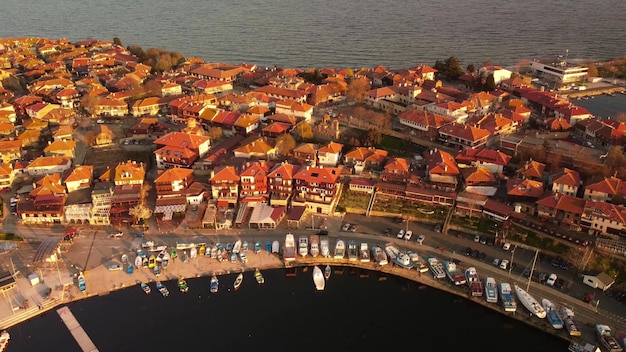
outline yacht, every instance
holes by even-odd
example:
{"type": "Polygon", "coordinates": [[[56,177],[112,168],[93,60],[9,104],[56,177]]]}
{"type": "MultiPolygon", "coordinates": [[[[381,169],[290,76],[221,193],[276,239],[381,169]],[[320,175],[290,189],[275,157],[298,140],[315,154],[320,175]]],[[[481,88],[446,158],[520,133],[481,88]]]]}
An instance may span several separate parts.
{"type": "Polygon", "coordinates": [[[315,266],[313,270],[313,280],[317,291],[323,291],[325,287],[325,281],[324,274],[320,268],[319,266],[315,266]]]}
{"type": "Polygon", "coordinates": [[[521,303],[533,314],[539,318],[542,319],[546,318],[546,312],[544,308],[539,304],[537,300],[526,291],[519,286],[515,285],[516,294],[521,303]]]}
{"type": "Polygon", "coordinates": [[[329,241],[327,236],[323,236],[320,241],[320,252],[321,256],[326,258],[329,257],[330,257],[330,250],[329,241]]]}
{"type": "Polygon", "coordinates": [[[485,280],[485,286],[484,284],[485,292],[485,297],[487,302],[493,303],[497,303],[498,301],[498,292],[496,282],[494,278],[492,277],[487,277],[485,280]]]}
{"type": "Polygon", "coordinates": [[[378,265],[383,266],[388,264],[388,259],[384,250],[379,246],[373,246],[371,250],[372,252],[372,256],[374,259],[378,264],[378,265]]]}
{"type": "Polygon", "coordinates": [[[319,243],[319,235],[311,235],[310,240],[310,253],[312,257],[316,257],[318,256],[320,252],[319,243]]]}
{"type": "Polygon", "coordinates": [[[337,240],[334,253],[334,258],[337,259],[343,259],[345,256],[345,244],[343,240],[337,240]]]}
{"type": "MultiPolygon", "coordinates": [[[[285,261],[291,261],[295,260],[295,240],[293,234],[289,233],[286,236],[283,251],[283,256],[285,261]]],[[[272,245],[272,252],[274,252],[274,245],[272,245]]]]}
{"type": "Polygon", "coordinates": [[[348,244],[348,257],[350,261],[356,261],[358,258],[358,250],[356,242],[352,241],[349,241],[348,244]]]}
{"type": "Polygon", "coordinates": [[[433,257],[428,257],[427,262],[428,262],[428,266],[432,273],[433,273],[433,277],[437,279],[441,279],[446,277],[446,274],[444,270],[443,265],[441,262],[439,262],[437,258],[433,257]]]}
{"type": "Polygon", "coordinates": [[[564,325],[569,333],[570,336],[581,336],[581,331],[576,323],[574,319],[574,313],[572,309],[566,307],[562,307],[561,313],[561,317],[563,320],[564,325]]]}
{"type": "Polygon", "coordinates": [[[363,262],[370,262],[370,254],[368,246],[368,244],[364,242],[360,244],[360,261],[363,262]]]}
{"type": "Polygon", "coordinates": [[[511,285],[505,282],[501,282],[498,286],[498,291],[500,300],[503,307],[506,312],[515,312],[517,307],[516,301],[513,295],[511,285]]]}
{"type": "Polygon", "coordinates": [[[398,252],[394,259],[394,263],[399,266],[406,269],[410,269],[414,267],[414,263],[411,260],[408,254],[400,252],[398,252]]]}
{"type": "Polygon", "coordinates": [[[399,250],[396,246],[391,243],[387,243],[385,246],[385,252],[387,256],[387,257],[390,261],[395,262],[396,258],[399,254],[399,250]]]}
{"type": "Polygon", "coordinates": [[[308,255],[308,237],[306,236],[301,236],[299,237],[298,248],[298,252],[300,256],[305,257],[308,255]]]}
{"type": "Polygon", "coordinates": [[[623,352],[622,348],[619,344],[616,338],[613,336],[611,328],[607,325],[603,324],[596,324],[595,327],[596,334],[599,341],[600,345],[610,352],[623,352]]]}

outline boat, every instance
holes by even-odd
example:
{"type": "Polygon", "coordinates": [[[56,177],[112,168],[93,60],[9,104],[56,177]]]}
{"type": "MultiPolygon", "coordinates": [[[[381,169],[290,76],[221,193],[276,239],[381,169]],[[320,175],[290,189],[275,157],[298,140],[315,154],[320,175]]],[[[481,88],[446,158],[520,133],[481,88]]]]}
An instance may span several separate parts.
{"type": "Polygon", "coordinates": [[[319,235],[311,235],[310,240],[310,253],[312,257],[316,257],[318,256],[320,252],[319,243],[319,235]]]}
{"type": "Polygon", "coordinates": [[[324,272],[324,277],[327,281],[330,277],[332,272],[332,269],[330,265],[326,265],[324,272]]]}
{"type": "Polygon", "coordinates": [[[196,244],[194,243],[183,243],[177,242],[176,245],[176,249],[180,250],[184,250],[189,249],[196,247],[196,244]]]}
{"type": "Polygon", "coordinates": [[[379,246],[373,246],[371,250],[372,250],[372,255],[374,259],[378,264],[378,265],[383,266],[388,264],[388,259],[386,254],[384,250],[379,246]]]}
{"type": "Polygon", "coordinates": [[[526,291],[517,285],[514,285],[518,299],[530,312],[539,318],[542,319],[546,318],[546,312],[544,308],[539,304],[535,298],[526,291]]]}
{"type": "Polygon", "coordinates": [[[483,297],[484,291],[483,284],[477,272],[475,267],[468,267],[465,272],[466,283],[467,283],[470,290],[471,296],[478,297],[483,297]]]}
{"type": "MultiPolygon", "coordinates": [[[[295,260],[295,240],[293,234],[289,233],[286,236],[283,251],[283,256],[285,261],[291,261],[295,260]]],[[[274,252],[274,243],[272,247],[272,252],[274,252]]],[[[278,241],[274,241],[275,244],[278,241]]]]}
{"type": "Polygon", "coordinates": [[[137,256],[134,261],[135,263],[135,267],[138,268],[142,268],[143,264],[143,260],[142,256],[138,255],[137,256]]]}
{"type": "MultiPolygon", "coordinates": [[[[280,246],[279,241],[276,240],[272,242],[271,249],[271,253],[275,254],[279,254],[280,250],[280,246]]],[[[294,253],[293,257],[295,260],[295,240],[294,243],[294,247],[293,249],[294,253]]]]}
{"type": "Polygon", "coordinates": [[[349,241],[348,244],[348,251],[347,249],[348,255],[348,259],[351,261],[356,261],[358,258],[358,250],[356,242],[352,241],[349,241]]]}
{"type": "Polygon", "coordinates": [[[190,255],[189,255],[191,259],[196,258],[197,256],[197,249],[198,248],[194,247],[190,249],[190,255]]]}
{"type": "Polygon", "coordinates": [[[261,243],[258,241],[257,240],[254,244],[254,251],[255,253],[259,253],[261,249],[261,243]]]}
{"type": "Polygon", "coordinates": [[[264,284],[265,281],[263,276],[259,269],[257,268],[255,271],[255,278],[257,282],[257,284],[261,285],[264,284]]]}
{"type": "Polygon", "coordinates": [[[169,260],[165,260],[161,262],[161,265],[162,269],[166,269],[169,265],[169,260]]]}
{"type": "Polygon", "coordinates": [[[411,260],[409,255],[405,253],[401,252],[398,252],[394,259],[394,263],[399,266],[406,269],[411,269],[414,267],[414,263],[411,260]]]}
{"type": "Polygon", "coordinates": [[[151,292],[151,290],[148,284],[144,283],[140,283],[142,284],[140,285],[142,290],[143,290],[145,294],[150,294],[151,292]]]}
{"type": "Polygon", "coordinates": [[[200,256],[206,256],[206,246],[205,244],[201,244],[198,251],[200,256]]]}
{"type": "Polygon", "coordinates": [[[241,285],[243,281],[243,273],[239,273],[234,282],[233,287],[236,290],[238,290],[241,285]]]}
{"type": "Polygon", "coordinates": [[[149,268],[149,259],[147,257],[143,257],[142,260],[142,268],[149,268]]]}
{"type": "Polygon", "coordinates": [[[364,242],[360,244],[360,249],[359,253],[360,261],[363,262],[370,262],[370,254],[368,246],[368,244],[364,242]]]}
{"type": "Polygon", "coordinates": [[[433,257],[428,257],[427,260],[428,266],[432,273],[433,273],[433,277],[436,279],[441,279],[446,277],[446,274],[444,270],[443,265],[437,258],[433,257]]]}
{"type": "Polygon", "coordinates": [[[498,286],[498,292],[501,303],[503,307],[506,312],[516,312],[517,304],[512,292],[511,284],[505,282],[501,282],[498,286]]]}
{"type": "Polygon", "coordinates": [[[492,277],[487,277],[485,280],[484,288],[486,301],[490,303],[497,303],[498,301],[498,290],[496,282],[494,278],[492,277]]]}
{"type": "Polygon", "coordinates": [[[121,257],[121,260],[122,264],[127,264],[128,262],[128,256],[127,254],[123,254],[121,257]]]}
{"type": "Polygon", "coordinates": [[[0,352],[4,351],[7,347],[10,341],[10,334],[5,330],[3,330],[0,334],[0,352]]]}
{"type": "Polygon", "coordinates": [[[334,256],[335,259],[343,259],[345,255],[345,244],[343,240],[337,240],[335,247],[334,256]]]}
{"type": "Polygon", "coordinates": [[[246,251],[248,251],[249,247],[249,243],[247,241],[243,241],[242,245],[241,250],[245,252],[246,251]]]}
{"type": "Polygon", "coordinates": [[[244,252],[240,252],[239,255],[240,259],[243,264],[246,264],[248,261],[246,254],[244,252]]]}
{"type": "Polygon", "coordinates": [[[86,290],[86,283],[85,278],[83,272],[80,272],[78,276],[78,286],[80,291],[83,292],[86,290]]]}
{"type": "Polygon", "coordinates": [[[232,253],[233,247],[233,243],[229,242],[228,242],[225,248],[228,253],[232,253]]]}
{"type": "Polygon", "coordinates": [[[325,287],[325,280],[324,275],[322,271],[319,267],[320,266],[315,266],[313,270],[313,280],[317,291],[323,291],[325,287]]]}
{"type": "Polygon", "coordinates": [[[129,264],[126,271],[128,275],[133,274],[134,270],[134,266],[133,264],[129,264]]]}
{"type": "Polygon", "coordinates": [[[154,273],[157,277],[160,276],[161,272],[160,266],[159,265],[156,265],[153,267],[153,271],[154,273]]]}
{"type": "Polygon", "coordinates": [[[185,279],[183,278],[179,278],[178,283],[179,290],[183,293],[187,293],[189,289],[189,288],[185,279]]]}
{"type": "Polygon", "coordinates": [[[230,258],[231,263],[236,263],[237,261],[238,255],[235,253],[231,253],[230,258]]]}
{"type": "Polygon", "coordinates": [[[602,352],[600,348],[596,346],[589,343],[585,343],[573,342],[568,346],[568,351],[571,352],[602,352]]]}
{"type": "Polygon", "coordinates": [[[321,256],[326,258],[330,256],[330,248],[329,241],[327,236],[324,236],[320,241],[320,252],[321,256]]]}
{"type": "Polygon", "coordinates": [[[158,290],[162,295],[164,297],[170,296],[169,295],[169,290],[159,281],[157,281],[156,286],[158,290]]]}
{"type": "Polygon", "coordinates": [[[306,236],[301,236],[299,237],[298,248],[298,254],[303,257],[306,257],[308,254],[308,237],[306,236]]]}
{"type": "Polygon", "coordinates": [[[265,249],[268,253],[272,253],[272,247],[273,245],[271,241],[266,241],[265,245],[265,249]]]}
{"type": "Polygon", "coordinates": [[[241,250],[242,242],[241,240],[237,240],[233,246],[231,250],[232,253],[239,254],[241,250]]]}
{"type": "Polygon", "coordinates": [[[563,321],[564,325],[570,336],[581,336],[581,331],[576,323],[574,319],[574,311],[569,308],[564,306],[561,310],[561,317],[563,321]]]}
{"type": "Polygon", "coordinates": [[[612,330],[608,325],[602,324],[596,324],[595,329],[596,335],[601,346],[605,348],[609,352],[623,352],[622,348],[617,341],[617,340],[612,334],[612,330]]]}
{"type": "Polygon", "coordinates": [[[217,259],[218,247],[216,246],[212,246],[210,252],[210,257],[213,259],[217,259]]]}
{"type": "Polygon", "coordinates": [[[113,271],[119,271],[123,269],[122,265],[117,263],[113,263],[115,264],[111,264],[108,266],[108,270],[113,271]]]}
{"type": "Polygon", "coordinates": [[[445,261],[443,262],[444,270],[446,273],[446,275],[452,283],[458,286],[463,285],[467,282],[466,281],[465,277],[461,274],[456,266],[456,263],[450,260],[449,261],[445,261]]]}
{"type": "Polygon", "coordinates": [[[559,315],[555,306],[551,301],[546,298],[542,299],[542,306],[546,312],[546,316],[549,322],[553,327],[555,329],[561,329],[564,327],[564,323],[559,315]]]}
{"type": "Polygon", "coordinates": [[[399,250],[396,246],[391,243],[387,243],[385,246],[385,252],[389,261],[395,262],[396,257],[398,256],[399,250]]]}
{"type": "Polygon", "coordinates": [[[218,291],[219,285],[219,281],[216,275],[214,274],[211,279],[210,284],[210,292],[213,293],[217,293],[218,291]]]}

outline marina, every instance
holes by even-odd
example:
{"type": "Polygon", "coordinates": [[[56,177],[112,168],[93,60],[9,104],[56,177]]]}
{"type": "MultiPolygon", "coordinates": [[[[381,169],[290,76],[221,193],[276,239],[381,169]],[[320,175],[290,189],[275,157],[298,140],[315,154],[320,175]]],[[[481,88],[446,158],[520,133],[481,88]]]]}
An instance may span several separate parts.
{"type": "Polygon", "coordinates": [[[84,352],[97,352],[98,350],[90,338],[67,306],[56,310],[58,314],[80,347],[84,352]]]}

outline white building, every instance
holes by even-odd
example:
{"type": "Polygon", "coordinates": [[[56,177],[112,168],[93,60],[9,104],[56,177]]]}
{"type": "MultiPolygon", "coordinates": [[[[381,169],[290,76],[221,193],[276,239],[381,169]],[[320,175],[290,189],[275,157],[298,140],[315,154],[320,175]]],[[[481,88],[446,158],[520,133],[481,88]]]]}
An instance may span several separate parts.
{"type": "Polygon", "coordinates": [[[559,87],[567,84],[584,81],[588,73],[588,68],[576,65],[570,64],[564,61],[545,61],[535,60],[530,63],[531,70],[542,80],[550,85],[554,84],[555,87],[559,87]]]}

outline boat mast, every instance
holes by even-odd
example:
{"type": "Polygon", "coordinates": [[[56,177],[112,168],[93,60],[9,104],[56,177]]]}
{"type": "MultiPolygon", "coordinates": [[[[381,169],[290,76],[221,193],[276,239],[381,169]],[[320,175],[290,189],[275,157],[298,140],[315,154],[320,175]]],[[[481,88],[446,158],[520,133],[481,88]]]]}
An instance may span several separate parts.
{"type": "Polygon", "coordinates": [[[533,263],[530,274],[529,276],[527,285],[526,290],[528,292],[531,281],[532,276],[534,271],[535,266],[537,257],[538,255],[538,249],[536,249],[536,252],[533,261],[533,263]]]}

